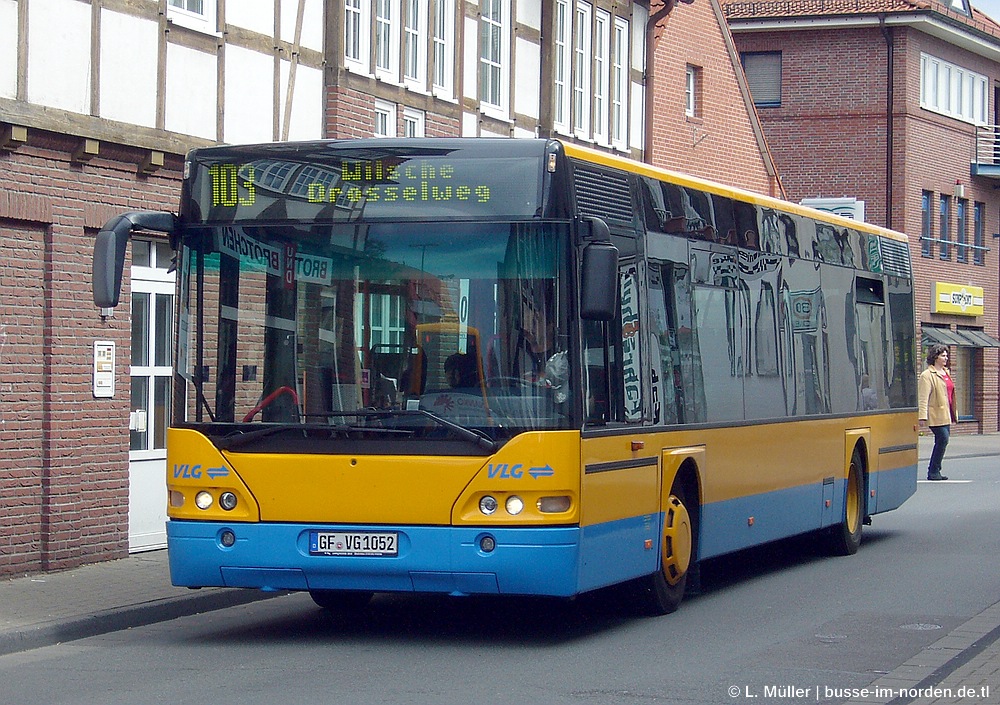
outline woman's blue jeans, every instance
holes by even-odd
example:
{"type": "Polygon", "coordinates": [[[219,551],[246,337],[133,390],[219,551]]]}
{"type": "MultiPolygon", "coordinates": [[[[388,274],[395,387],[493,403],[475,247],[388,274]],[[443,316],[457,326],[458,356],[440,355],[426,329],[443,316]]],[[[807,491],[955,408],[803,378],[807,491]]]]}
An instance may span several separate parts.
{"type": "Polygon", "coordinates": [[[928,476],[940,474],[942,463],[950,437],[950,425],[932,426],[930,428],[934,436],[934,444],[930,458],[928,469],[928,476]]]}

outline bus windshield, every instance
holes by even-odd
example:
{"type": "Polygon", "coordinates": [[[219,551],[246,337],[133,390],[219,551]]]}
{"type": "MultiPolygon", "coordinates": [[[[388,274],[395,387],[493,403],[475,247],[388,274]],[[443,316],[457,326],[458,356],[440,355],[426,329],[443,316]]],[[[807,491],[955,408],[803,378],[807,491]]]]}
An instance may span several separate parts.
{"type": "Polygon", "coordinates": [[[456,425],[497,442],[526,429],[570,427],[567,301],[565,292],[568,225],[549,223],[423,223],[383,222],[189,227],[182,241],[178,359],[178,423],[224,423],[226,433],[248,433],[232,424],[282,424],[301,432],[302,426],[360,430],[374,427],[401,430],[408,438],[441,436],[456,425]]]}

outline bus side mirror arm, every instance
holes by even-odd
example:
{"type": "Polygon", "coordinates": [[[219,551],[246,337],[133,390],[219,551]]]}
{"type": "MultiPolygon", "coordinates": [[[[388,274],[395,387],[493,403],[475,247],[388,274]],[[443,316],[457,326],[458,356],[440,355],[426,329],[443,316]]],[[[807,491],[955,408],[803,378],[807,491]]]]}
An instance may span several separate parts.
{"type": "Polygon", "coordinates": [[[618,276],[618,249],[610,242],[610,232],[606,223],[598,218],[588,217],[584,219],[584,225],[589,225],[589,241],[583,250],[581,273],[580,302],[580,315],[583,320],[608,321],[614,320],[617,308],[618,276]]]}
{"type": "Polygon", "coordinates": [[[100,308],[115,308],[119,302],[127,243],[133,230],[141,229],[167,233],[173,233],[176,228],[177,220],[173,213],[148,211],[127,213],[113,218],[99,231],[95,240],[93,262],[93,296],[95,305],[100,308]]]}

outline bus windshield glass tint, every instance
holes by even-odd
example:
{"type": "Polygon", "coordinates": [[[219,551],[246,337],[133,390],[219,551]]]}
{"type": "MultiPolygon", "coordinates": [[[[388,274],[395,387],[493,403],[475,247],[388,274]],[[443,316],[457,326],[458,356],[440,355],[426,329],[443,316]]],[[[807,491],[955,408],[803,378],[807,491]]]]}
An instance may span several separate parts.
{"type": "Polygon", "coordinates": [[[412,418],[414,411],[425,411],[498,440],[525,428],[568,428],[570,397],[565,285],[567,227],[559,223],[385,223],[199,228],[188,230],[182,255],[178,374],[186,393],[178,422],[353,424],[352,412],[386,411],[381,424],[412,418]]]}

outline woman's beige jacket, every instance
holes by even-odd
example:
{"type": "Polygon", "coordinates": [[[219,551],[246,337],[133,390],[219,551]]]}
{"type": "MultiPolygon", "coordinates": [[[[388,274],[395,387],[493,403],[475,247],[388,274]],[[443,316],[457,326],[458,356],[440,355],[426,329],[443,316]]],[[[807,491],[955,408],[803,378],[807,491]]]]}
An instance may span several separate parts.
{"type": "Polygon", "coordinates": [[[947,392],[947,385],[941,373],[932,366],[926,369],[920,374],[918,382],[918,419],[927,421],[928,426],[941,426],[948,425],[957,420],[954,415],[947,392]]]}

